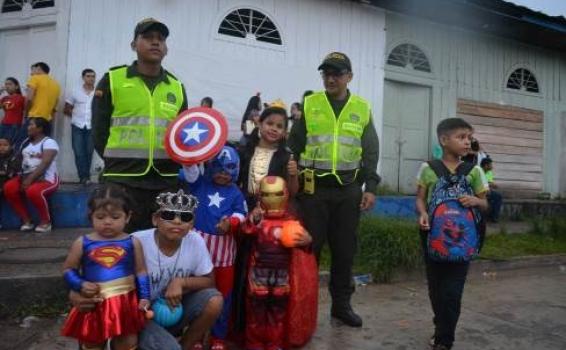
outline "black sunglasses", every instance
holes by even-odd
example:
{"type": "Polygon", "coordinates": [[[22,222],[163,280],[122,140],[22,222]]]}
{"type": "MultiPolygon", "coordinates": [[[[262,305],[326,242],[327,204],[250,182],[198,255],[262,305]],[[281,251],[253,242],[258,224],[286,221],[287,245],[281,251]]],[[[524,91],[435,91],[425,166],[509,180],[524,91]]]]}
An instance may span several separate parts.
{"type": "Polygon", "coordinates": [[[179,217],[180,220],[185,223],[188,223],[192,221],[194,217],[193,213],[187,212],[183,212],[167,210],[163,210],[161,211],[160,212],[160,218],[163,220],[168,221],[172,221],[176,218],[174,217],[179,217]]]}

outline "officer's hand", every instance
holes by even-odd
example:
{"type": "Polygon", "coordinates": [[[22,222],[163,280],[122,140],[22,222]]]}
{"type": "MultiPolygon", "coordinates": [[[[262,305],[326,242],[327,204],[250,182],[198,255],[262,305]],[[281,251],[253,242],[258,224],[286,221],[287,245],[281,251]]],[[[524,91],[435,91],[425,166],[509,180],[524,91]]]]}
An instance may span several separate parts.
{"type": "Polygon", "coordinates": [[[376,199],[376,195],[370,192],[364,192],[362,196],[362,199],[360,205],[360,209],[363,211],[369,210],[373,208],[375,204],[376,199]]]}

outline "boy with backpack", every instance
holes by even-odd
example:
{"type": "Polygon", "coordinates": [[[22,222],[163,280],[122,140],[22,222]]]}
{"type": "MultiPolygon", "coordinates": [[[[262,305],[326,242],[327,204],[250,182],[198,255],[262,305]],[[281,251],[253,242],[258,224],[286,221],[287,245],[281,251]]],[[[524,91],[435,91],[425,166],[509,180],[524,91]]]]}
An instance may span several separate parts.
{"type": "Polygon", "coordinates": [[[454,341],[455,329],[460,313],[461,301],[470,261],[478,254],[483,237],[484,227],[480,211],[487,211],[486,193],[489,189],[485,175],[479,166],[461,160],[470,150],[473,127],[460,118],[449,118],[440,122],[437,128],[438,141],[443,150],[442,158],[423,163],[417,176],[417,197],[416,202],[424,254],[429,295],[434,315],[435,332],[431,339],[431,345],[434,350],[450,350],[454,341]]]}

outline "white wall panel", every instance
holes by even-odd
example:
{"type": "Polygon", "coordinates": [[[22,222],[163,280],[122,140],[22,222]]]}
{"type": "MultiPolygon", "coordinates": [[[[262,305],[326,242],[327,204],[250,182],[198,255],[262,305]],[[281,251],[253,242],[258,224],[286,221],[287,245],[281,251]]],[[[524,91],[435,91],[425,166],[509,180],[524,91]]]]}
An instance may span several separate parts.
{"type": "MultiPolygon", "coordinates": [[[[560,139],[558,123],[560,112],[566,110],[566,60],[564,54],[514,41],[424,21],[417,18],[394,14],[388,14],[386,19],[387,35],[387,53],[398,44],[408,42],[417,45],[428,55],[432,68],[432,73],[428,77],[425,84],[433,87],[433,95],[441,94],[439,101],[433,101],[433,112],[431,137],[435,138],[434,131],[436,124],[442,119],[456,116],[456,102],[458,98],[522,107],[543,111],[545,132],[544,147],[544,190],[558,193],[559,170],[555,159],[559,157],[560,139]],[[526,67],[534,73],[538,81],[541,93],[537,94],[524,93],[510,90],[505,87],[507,79],[513,68],[526,67]]],[[[421,73],[386,67],[386,76],[393,74],[402,74],[408,77],[405,81],[424,81],[421,73]]]]}
{"type": "MultiPolygon", "coordinates": [[[[101,0],[97,1],[78,1],[72,3],[68,59],[69,81],[76,82],[83,67],[92,67],[100,74],[113,65],[129,63],[135,58],[129,47],[135,23],[143,17],[152,16],[166,23],[172,32],[168,40],[169,53],[164,62],[165,67],[180,78],[186,84],[190,105],[196,105],[204,95],[213,97],[216,107],[225,112],[230,122],[231,138],[239,138],[239,122],[249,97],[260,91],[265,102],[281,97],[289,104],[299,100],[304,90],[323,88],[316,68],[325,54],[333,50],[343,50],[351,57],[354,67],[354,80],[351,85],[353,92],[361,94],[378,107],[381,103],[383,79],[382,64],[385,43],[384,16],[381,11],[345,1],[299,0],[280,1],[266,0],[245,1],[219,0],[120,1],[101,0]],[[240,7],[249,7],[267,14],[278,26],[283,42],[282,46],[273,45],[218,35],[217,30],[222,18],[232,10],[240,7]]],[[[380,107],[374,110],[377,125],[381,124],[380,107]]]]}

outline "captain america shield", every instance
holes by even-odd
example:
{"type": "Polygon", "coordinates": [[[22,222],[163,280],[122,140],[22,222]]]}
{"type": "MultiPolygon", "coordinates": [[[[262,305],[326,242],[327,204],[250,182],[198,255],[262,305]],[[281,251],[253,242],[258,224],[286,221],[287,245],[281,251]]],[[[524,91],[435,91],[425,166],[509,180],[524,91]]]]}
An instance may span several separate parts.
{"type": "Polygon", "coordinates": [[[171,159],[176,162],[181,164],[188,165],[196,164],[207,160],[215,156],[222,148],[227,140],[228,128],[227,123],[223,115],[218,111],[212,108],[196,107],[182,112],[178,115],[174,121],[169,124],[165,136],[164,145],[167,152],[171,159]]]}

